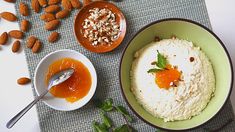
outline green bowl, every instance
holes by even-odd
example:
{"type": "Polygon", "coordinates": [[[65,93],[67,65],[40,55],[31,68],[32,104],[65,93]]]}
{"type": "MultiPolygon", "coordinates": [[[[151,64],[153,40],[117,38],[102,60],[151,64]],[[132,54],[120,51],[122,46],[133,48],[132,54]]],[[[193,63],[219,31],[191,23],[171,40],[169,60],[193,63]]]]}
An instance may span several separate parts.
{"type": "Polygon", "coordinates": [[[170,18],[157,21],[150,24],[141,29],[131,40],[125,49],[123,53],[122,58],[120,64],[120,79],[121,89],[124,97],[127,103],[137,116],[147,123],[157,128],[168,130],[186,130],[195,128],[200,126],[205,123],[211,119],[221,110],[229,96],[230,95],[233,83],[233,72],[231,60],[229,55],[223,43],[214,33],[204,26],[196,22],[190,20],[174,18],[170,18]],[[197,46],[201,47],[201,48],[209,58],[212,64],[216,79],[216,85],[215,96],[211,100],[206,108],[202,112],[202,113],[190,119],[186,120],[170,122],[164,122],[163,119],[157,118],[153,116],[149,113],[139,104],[130,90],[130,73],[132,62],[134,58],[134,53],[140,49],[154,40],[155,36],[159,36],[161,38],[169,38],[173,35],[177,35],[176,36],[181,39],[185,39],[193,42],[197,46]]]}

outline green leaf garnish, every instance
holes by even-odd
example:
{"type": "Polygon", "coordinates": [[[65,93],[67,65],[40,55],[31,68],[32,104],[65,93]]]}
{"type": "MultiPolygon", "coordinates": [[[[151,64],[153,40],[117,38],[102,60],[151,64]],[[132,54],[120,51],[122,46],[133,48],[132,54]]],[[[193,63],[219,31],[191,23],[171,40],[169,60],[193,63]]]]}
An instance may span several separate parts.
{"type": "Polygon", "coordinates": [[[158,55],[157,53],[157,61],[155,62],[150,63],[156,65],[156,67],[148,70],[147,72],[150,73],[155,73],[161,71],[165,69],[167,64],[167,60],[163,55],[158,52],[160,51],[157,51],[158,55]]]}
{"type": "MultiPolygon", "coordinates": [[[[128,128],[127,124],[125,124],[121,126],[114,129],[113,132],[129,132],[129,128],[128,128]]],[[[131,130],[131,132],[132,132],[132,131],[131,130]]]]}
{"type": "Polygon", "coordinates": [[[132,118],[126,109],[127,108],[125,108],[122,106],[116,106],[115,109],[116,107],[117,111],[124,115],[129,122],[132,122],[134,120],[132,118]]]}
{"type": "Polygon", "coordinates": [[[107,128],[110,128],[112,126],[112,122],[110,118],[104,113],[102,113],[103,123],[107,128]]]}
{"type": "Polygon", "coordinates": [[[154,68],[147,71],[149,73],[155,73],[163,70],[164,69],[160,69],[154,68]]]}
{"type": "Polygon", "coordinates": [[[161,54],[160,55],[159,51],[156,52],[158,52],[157,56],[158,60],[157,58],[157,64],[156,64],[159,68],[164,69],[166,68],[167,61],[165,57],[161,54]]]}

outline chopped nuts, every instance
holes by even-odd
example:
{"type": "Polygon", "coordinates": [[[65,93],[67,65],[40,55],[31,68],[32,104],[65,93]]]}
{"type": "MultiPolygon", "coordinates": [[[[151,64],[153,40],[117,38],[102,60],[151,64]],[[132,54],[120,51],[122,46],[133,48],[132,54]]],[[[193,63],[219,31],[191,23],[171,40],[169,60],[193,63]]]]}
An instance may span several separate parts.
{"type": "Polygon", "coordinates": [[[105,8],[101,9],[97,8],[94,8],[89,10],[90,15],[84,20],[83,25],[83,36],[89,40],[93,46],[98,46],[96,45],[103,44],[110,45],[117,39],[120,32],[120,27],[116,20],[115,14],[111,11],[110,10],[105,8]]]}

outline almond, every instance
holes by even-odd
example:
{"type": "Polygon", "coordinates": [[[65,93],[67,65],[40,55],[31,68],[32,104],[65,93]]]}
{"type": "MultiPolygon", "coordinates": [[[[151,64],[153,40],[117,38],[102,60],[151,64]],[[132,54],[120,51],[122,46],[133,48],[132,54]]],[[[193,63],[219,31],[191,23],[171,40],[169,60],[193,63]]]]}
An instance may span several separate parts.
{"type": "Polygon", "coordinates": [[[31,49],[34,45],[37,39],[35,36],[30,36],[27,40],[26,44],[27,48],[30,48],[31,49]]]}
{"type": "Polygon", "coordinates": [[[48,6],[49,5],[57,4],[61,2],[61,0],[49,0],[48,2],[48,6]]]}
{"type": "Polygon", "coordinates": [[[21,30],[25,32],[28,31],[29,27],[29,25],[30,25],[28,20],[22,20],[21,23],[21,30]]]}
{"type": "Polygon", "coordinates": [[[54,14],[50,13],[46,13],[40,16],[41,21],[42,20],[48,22],[54,20],[55,18],[54,14]]]}
{"type": "Polygon", "coordinates": [[[12,48],[12,52],[14,53],[19,51],[20,47],[20,45],[21,45],[19,40],[17,40],[13,43],[12,48]]]}
{"type": "Polygon", "coordinates": [[[2,12],[0,15],[3,19],[14,22],[15,21],[17,20],[17,17],[13,14],[9,12],[2,12]]]}
{"type": "Polygon", "coordinates": [[[38,0],[32,0],[31,3],[32,9],[35,11],[33,12],[39,13],[40,10],[40,6],[38,0]]]}
{"type": "Polygon", "coordinates": [[[73,8],[78,9],[81,7],[81,2],[80,4],[79,0],[70,0],[71,3],[73,8]]]}
{"type": "Polygon", "coordinates": [[[8,33],[10,37],[17,39],[22,39],[24,37],[24,33],[22,31],[16,30],[12,30],[8,33]]]}
{"type": "Polygon", "coordinates": [[[83,0],[83,6],[85,6],[92,2],[92,0],[83,0]]]}
{"type": "Polygon", "coordinates": [[[48,38],[48,40],[51,44],[52,43],[58,40],[59,38],[59,33],[57,32],[52,32],[48,38]]]}
{"type": "Polygon", "coordinates": [[[32,48],[32,52],[34,53],[38,53],[40,50],[42,45],[40,41],[38,40],[36,40],[36,41],[32,48]]]}
{"type": "Polygon", "coordinates": [[[61,3],[63,8],[68,10],[71,11],[72,10],[72,6],[69,0],[62,0],[62,2],[61,3]]]}
{"type": "Polygon", "coordinates": [[[4,1],[12,3],[15,3],[16,0],[4,0],[4,1]]]}
{"type": "Polygon", "coordinates": [[[6,44],[8,40],[8,36],[7,32],[3,32],[0,37],[0,45],[2,45],[6,44]]]}
{"type": "Polygon", "coordinates": [[[19,6],[19,10],[20,14],[24,16],[28,16],[29,15],[29,11],[28,7],[25,3],[21,2],[20,2],[19,6]]]}
{"type": "Polygon", "coordinates": [[[56,5],[51,5],[47,7],[43,10],[47,13],[54,13],[59,11],[60,10],[60,6],[56,5]]]}
{"type": "Polygon", "coordinates": [[[45,25],[45,29],[48,30],[53,30],[57,28],[59,26],[60,22],[60,21],[56,19],[54,20],[53,20],[49,22],[48,21],[45,25]]]}
{"type": "Polygon", "coordinates": [[[18,79],[17,82],[19,85],[23,85],[27,84],[31,82],[31,79],[30,79],[26,77],[22,77],[18,79]]]}
{"type": "Polygon", "coordinates": [[[47,0],[38,0],[40,6],[42,7],[46,7],[47,5],[47,0]]]}
{"type": "Polygon", "coordinates": [[[65,9],[61,11],[60,10],[57,14],[56,12],[56,17],[57,19],[61,19],[66,17],[71,13],[67,10],[65,9]]]}

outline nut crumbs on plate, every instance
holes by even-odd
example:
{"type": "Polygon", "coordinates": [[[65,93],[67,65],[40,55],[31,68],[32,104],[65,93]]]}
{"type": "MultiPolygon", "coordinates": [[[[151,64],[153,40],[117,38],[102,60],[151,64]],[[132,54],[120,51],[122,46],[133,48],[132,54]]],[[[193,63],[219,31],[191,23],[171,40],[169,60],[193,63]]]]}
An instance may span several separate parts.
{"type": "Polygon", "coordinates": [[[83,29],[82,31],[84,35],[83,36],[89,40],[93,46],[96,46],[100,44],[110,45],[117,39],[120,32],[120,27],[116,20],[115,13],[114,13],[108,9],[104,8],[101,9],[97,8],[92,8],[94,9],[90,9],[89,12],[90,13],[87,19],[84,20],[83,25],[83,29]]]}

